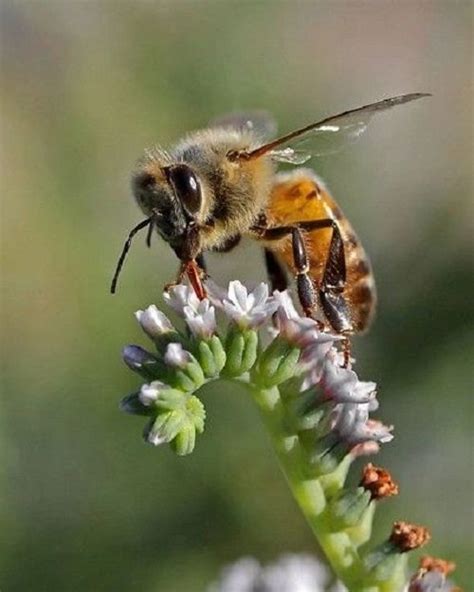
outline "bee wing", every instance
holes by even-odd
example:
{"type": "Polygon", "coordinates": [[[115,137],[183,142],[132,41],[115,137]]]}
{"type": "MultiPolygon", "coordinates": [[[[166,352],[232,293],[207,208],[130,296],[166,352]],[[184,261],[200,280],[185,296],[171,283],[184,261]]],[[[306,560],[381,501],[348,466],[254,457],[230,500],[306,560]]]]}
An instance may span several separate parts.
{"type": "Polygon", "coordinates": [[[275,160],[297,164],[302,164],[312,156],[330,154],[338,151],[341,147],[358,139],[366,130],[372,117],[376,114],[402,104],[430,95],[426,93],[413,93],[390,98],[354,109],[343,112],[296,130],[259,147],[249,152],[240,152],[237,157],[247,160],[254,159],[269,153],[275,160]]]}
{"type": "Polygon", "coordinates": [[[214,119],[210,123],[210,127],[218,127],[231,128],[239,130],[255,132],[258,137],[264,140],[275,136],[277,132],[277,125],[273,117],[267,111],[261,110],[247,112],[237,112],[226,114],[214,119]]]}

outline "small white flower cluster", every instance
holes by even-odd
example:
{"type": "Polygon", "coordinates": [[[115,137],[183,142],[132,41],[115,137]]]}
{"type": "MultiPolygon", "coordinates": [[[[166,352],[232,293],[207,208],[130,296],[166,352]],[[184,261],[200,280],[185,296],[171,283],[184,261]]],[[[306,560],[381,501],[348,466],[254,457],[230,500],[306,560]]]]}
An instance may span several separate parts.
{"type": "Polygon", "coordinates": [[[200,301],[192,288],[186,285],[181,284],[174,287],[169,291],[164,294],[165,301],[181,316],[185,319],[187,325],[194,337],[198,339],[207,339],[215,333],[216,329],[216,324],[215,309],[210,303],[208,299],[200,301]]]}
{"type": "Polygon", "coordinates": [[[356,373],[349,367],[344,367],[342,354],[335,346],[342,338],[337,335],[326,333],[319,330],[317,321],[299,315],[294,306],[287,292],[275,292],[274,297],[278,304],[276,319],[280,336],[302,349],[300,359],[306,372],[302,387],[304,391],[314,388],[321,392],[323,401],[331,405],[329,429],[333,437],[337,436],[339,440],[348,446],[356,455],[372,453],[378,451],[378,443],[384,443],[392,440],[391,428],[378,421],[369,419],[369,413],[378,408],[375,383],[360,381],[356,373]]]}
{"type": "MultiPolygon", "coordinates": [[[[216,310],[220,310],[240,331],[255,330],[273,318],[272,335],[300,349],[299,364],[303,371],[302,391],[314,390],[316,399],[326,404],[326,427],[334,442],[344,444],[345,449],[351,449],[354,455],[377,452],[378,444],[392,440],[391,428],[369,418],[369,413],[378,408],[375,383],[360,381],[356,373],[349,367],[344,367],[342,354],[336,347],[343,337],[322,331],[317,321],[299,315],[287,291],[269,294],[268,286],[262,282],[251,292],[238,281],[232,281],[226,291],[208,280],[206,287],[208,298],[200,301],[191,287],[181,284],[170,289],[164,296],[168,305],[183,318],[191,335],[197,340],[209,341],[217,332],[216,310]]],[[[196,359],[183,346],[176,330],[167,316],[153,305],[136,313],[136,318],[147,335],[162,346],[164,364],[170,368],[184,368],[196,359]]],[[[170,387],[159,381],[154,381],[142,387],[139,397],[143,405],[151,407],[158,398],[160,393],[170,387]]],[[[144,367],[151,363],[147,356],[152,356],[137,346],[130,346],[125,350],[124,359],[131,368],[138,369],[142,357],[144,367]]]]}
{"type": "Polygon", "coordinates": [[[220,309],[241,329],[248,329],[257,328],[267,321],[278,308],[278,302],[272,297],[269,294],[268,286],[264,283],[260,283],[253,291],[249,292],[245,286],[239,281],[230,281],[227,292],[211,281],[207,281],[206,288],[210,299],[215,306],[220,309]]]}
{"type": "MultiPolygon", "coordinates": [[[[264,567],[255,559],[251,557],[245,557],[224,568],[220,581],[213,584],[208,588],[208,592],[323,592],[328,589],[330,577],[328,570],[322,563],[312,556],[304,554],[286,554],[279,558],[276,562],[264,567]]],[[[345,588],[341,584],[331,587],[331,592],[345,592],[345,588]]]]}

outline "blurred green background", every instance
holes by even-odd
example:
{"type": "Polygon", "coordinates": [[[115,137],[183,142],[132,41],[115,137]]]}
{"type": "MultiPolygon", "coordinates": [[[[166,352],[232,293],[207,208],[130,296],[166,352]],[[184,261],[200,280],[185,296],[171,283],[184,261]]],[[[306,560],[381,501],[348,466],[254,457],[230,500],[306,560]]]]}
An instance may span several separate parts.
{"type": "MultiPolygon", "coordinates": [[[[192,456],[178,459],[167,449],[145,447],[140,437],[143,421],[120,414],[117,401],[140,383],[122,364],[119,351],[126,342],[145,343],[132,312],[161,299],[161,287],[174,276],[177,261],[167,247],[156,239],[150,252],[137,240],[115,298],[108,294],[109,281],[125,234],[141,217],[129,194],[129,171],[145,146],[167,144],[226,110],[264,108],[274,112],[282,131],[332,113],[403,92],[430,91],[434,96],[378,117],[362,140],[343,153],[312,162],[355,225],[373,259],[380,296],[379,317],[370,334],[355,343],[360,375],[380,382],[381,418],[396,425],[396,440],[384,448],[375,461],[391,468],[401,485],[401,496],[382,506],[375,541],[384,539],[392,521],[400,517],[430,525],[434,539],[427,551],[458,562],[457,582],[472,589],[472,419],[470,355],[472,351],[471,203],[472,126],[472,4],[468,2],[295,2],[130,2],[13,2],[1,2],[2,228],[2,393],[0,423],[1,536],[0,585],[3,591],[203,591],[223,564],[248,553],[266,562],[284,551],[318,551],[287,489],[251,401],[241,392],[217,385],[205,389],[208,425],[192,456]]],[[[233,256],[211,256],[212,276],[221,283],[235,277],[253,283],[265,277],[258,247],[243,243],[233,256]]]]}

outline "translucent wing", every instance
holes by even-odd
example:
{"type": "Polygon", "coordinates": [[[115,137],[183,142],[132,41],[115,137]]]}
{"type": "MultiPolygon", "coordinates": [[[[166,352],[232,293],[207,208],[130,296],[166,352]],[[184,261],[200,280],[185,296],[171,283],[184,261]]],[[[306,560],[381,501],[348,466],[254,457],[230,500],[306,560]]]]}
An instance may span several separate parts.
{"type": "Polygon", "coordinates": [[[237,157],[247,160],[254,159],[269,153],[275,160],[297,164],[302,164],[313,155],[321,155],[334,153],[345,145],[358,139],[366,130],[370,121],[375,114],[405,103],[430,95],[426,93],[413,93],[387,99],[344,112],[327,118],[299,129],[248,152],[239,153],[237,157]]]}
{"type": "Polygon", "coordinates": [[[258,137],[262,139],[268,139],[274,137],[277,132],[277,126],[273,117],[267,112],[263,110],[258,110],[249,112],[237,112],[224,115],[214,119],[210,123],[210,127],[218,127],[231,128],[239,130],[246,130],[255,132],[258,137]]]}

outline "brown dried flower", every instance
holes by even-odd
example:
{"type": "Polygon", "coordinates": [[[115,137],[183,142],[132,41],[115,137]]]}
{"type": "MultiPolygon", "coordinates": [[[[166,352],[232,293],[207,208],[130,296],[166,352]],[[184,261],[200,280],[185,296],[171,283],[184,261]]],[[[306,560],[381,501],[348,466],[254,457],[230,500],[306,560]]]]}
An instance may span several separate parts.
{"type": "Polygon", "coordinates": [[[445,575],[448,575],[454,571],[457,565],[453,562],[445,560],[440,558],[437,558],[427,555],[421,557],[419,566],[420,570],[429,571],[438,571],[445,575]]]}
{"type": "Polygon", "coordinates": [[[430,540],[431,536],[427,528],[423,526],[411,524],[403,521],[398,521],[394,523],[389,541],[402,552],[407,552],[418,548],[424,545],[430,540]]]}
{"type": "Polygon", "coordinates": [[[392,496],[397,495],[399,491],[398,485],[393,480],[389,472],[383,468],[374,466],[371,462],[364,467],[360,486],[371,493],[371,499],[376,500],[392,496]]]}

